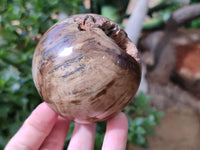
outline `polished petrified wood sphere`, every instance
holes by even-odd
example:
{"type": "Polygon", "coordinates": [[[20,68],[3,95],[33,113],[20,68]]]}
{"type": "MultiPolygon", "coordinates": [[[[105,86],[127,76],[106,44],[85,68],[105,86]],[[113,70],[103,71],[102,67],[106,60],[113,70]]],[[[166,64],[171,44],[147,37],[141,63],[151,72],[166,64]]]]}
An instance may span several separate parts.
{"type": "Polygon", "coordinates": [[[62,116],[80,123],[85,123],[101,121],[107,119],[124,108],[133,98],[139,86],[141,77],[141,72],[137,50],[127,37],[126,33],[116,24],[107,18],[93,14],[84,14],[72,16],[62,21],[57,23],[46,32],[41,39],[35,51],[33,61],[32,70],[34,82],[39,93],[43,100],[55,111],[62,116]]]}

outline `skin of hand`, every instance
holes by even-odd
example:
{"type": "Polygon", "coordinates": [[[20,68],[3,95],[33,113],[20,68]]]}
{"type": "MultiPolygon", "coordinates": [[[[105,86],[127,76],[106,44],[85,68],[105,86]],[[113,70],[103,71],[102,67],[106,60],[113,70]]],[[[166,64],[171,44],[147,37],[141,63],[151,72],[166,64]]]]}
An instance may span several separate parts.
{"type": "MultiPolygon", "coordinates": [[[[70,120],[67,120],[59,116],[51,109],[50,109],[46,103],[39,104],[37,107],[27,119],[19,130],[11,139],[6,146],[4,150],[58,150],[62,150],[69,127],[70,123],[70,120]]],[[[105,136],[103,141],[102,150],[125,150],[126,146],[128,127],[128,122],[126,116],[121,112],[115,116],[107,121],[105,136]]],[[[93,150],[94,146],[96,125],[95,123],[91,124],[81,124],[75,123],[74,130],[69,144],[67,150],[93,150]]]]}

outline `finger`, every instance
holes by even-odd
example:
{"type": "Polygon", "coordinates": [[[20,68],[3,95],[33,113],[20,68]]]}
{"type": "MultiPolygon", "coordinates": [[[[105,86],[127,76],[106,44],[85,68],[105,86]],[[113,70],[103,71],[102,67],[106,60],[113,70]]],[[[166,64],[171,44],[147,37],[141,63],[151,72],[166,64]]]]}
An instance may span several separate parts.
{"type": "Polygon", "coordinates": [[[93,150],[94,146],[95,135],[96,125],[97,124],[80,124],[76,123],[75,126],[70,142],[68,148],[68,150],[93,150]]]}
{"type": "Polygon", "coordinates": [[[58,119],[56,123],[51,132],[45,140],[40,148],[40,150],[59,150],[63,149],[63,147],[66,137],[69,127],[70,123],[70,121],[65,119],[61,117],[58,117],[58,119]]]}
{"type": "Polygon", "coordinates": [[[120,113],[119,114],[107,121],[107,124],[106,131],[103,143],[102,150],[125,150],[126,146],[127,139],[128,127],[128,121],[125,115],[126,114],[120,113]]]}
{"type": "Polygon", "coordinates": [[[25,150],[30,150],[37,149],[39,148],[41,144],[50,132],[52,129],[57,120],[57,114],[52,110],[48,107],[46,103],[42,103],[37,107],[27,119],[19,130],[15,135],[9,142],[6,147],[5,150],[12,150],[16,149],[25,150]]]}

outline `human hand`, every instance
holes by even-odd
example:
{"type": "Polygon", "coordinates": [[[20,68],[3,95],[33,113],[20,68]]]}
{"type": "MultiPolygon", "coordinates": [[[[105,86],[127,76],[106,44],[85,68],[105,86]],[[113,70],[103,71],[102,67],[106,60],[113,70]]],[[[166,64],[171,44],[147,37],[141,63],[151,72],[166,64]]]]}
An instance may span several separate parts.
{"type": "MultiPolygon", "coordinates": [[[[18,132],[14,135],[5,148],[5,150],[39,150],[37,149],[44,150],[62,150],[70,123],[70,121],[63,118],[57,115],[54,111],[50,109],[46,103],[43,103],[38,106],[26,120],[18,132]]],[[[107,121],[106,131],[103,143],[102,150],[125,150],[127,137],[128,126],[128,122],[126,116],[122,113],[120,113],[115,116],[107,121]]],[[[96,124],[81,124],[75,123],[74,130],[69,144],[67,150],[92,150],[94,147],[96,124]]]]}

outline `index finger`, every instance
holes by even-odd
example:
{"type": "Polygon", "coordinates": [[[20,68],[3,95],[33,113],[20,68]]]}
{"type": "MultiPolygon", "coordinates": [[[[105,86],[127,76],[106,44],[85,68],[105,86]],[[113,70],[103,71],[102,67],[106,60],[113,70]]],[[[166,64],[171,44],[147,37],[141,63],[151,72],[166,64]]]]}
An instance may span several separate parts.
{"type": "Polygon", "coordinates": [[[42,103],[37,107],[27,119],[19,130],[9,142],[5,148],[5,150],[14,150],[18,149],[23,150],[29,150],[38,149],[41,145],[44,140],[48,135],[51,131],[57,120],[58,116],[55,112],[48,107],[46,103],[42,103]]]}

